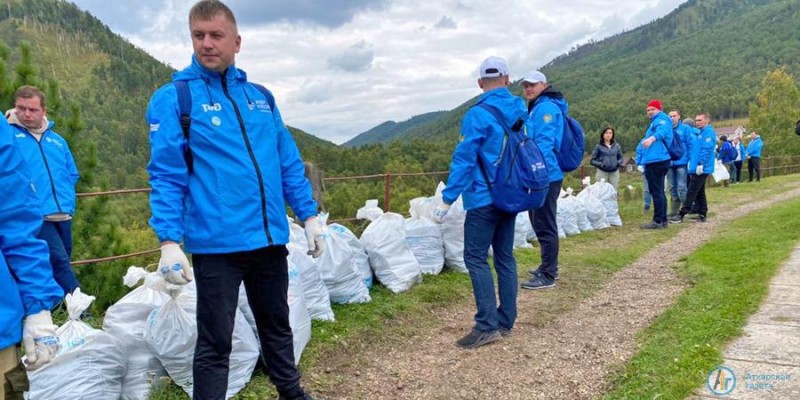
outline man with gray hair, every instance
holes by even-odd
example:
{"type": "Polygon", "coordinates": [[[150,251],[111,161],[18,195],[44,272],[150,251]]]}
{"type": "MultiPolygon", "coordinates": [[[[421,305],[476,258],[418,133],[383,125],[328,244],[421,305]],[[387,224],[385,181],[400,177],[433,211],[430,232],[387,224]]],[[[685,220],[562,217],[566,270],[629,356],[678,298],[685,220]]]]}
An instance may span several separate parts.
{"type": "Polygon", "coordinates": [[[152,215],[150,222],[161,243],[160,273],[171,284],[185,284],[195,278],[197,289],[197,338],[193,368],[193,399],[198,400],[224,400],[226,395],[234,321],[240,286],[243,282],[255,318],[267,374],[276,387],[281,399],[292,400],[310,399],[301,386],[293,352],[293,334],[289,323],[287,245],[289,233],[285,204],[289,205],[304,224],[310,254],[315,257],[322,255],[323,232],[301,158],[293,138],[285,126],[271,93],[264,88],[248,81],[245,72],[235,68],[235,57],[242,45],[233,12],[219,0],[201,0],[189,12],[189,27],[194,50],[191,65],[173,75],[173,82],[158,89],[151,98],[146,117],[150,127],[151,159],[147,167],[152,190],[150,200],[152,215]],[[181,240],[192,257],[194,271],[179,244],[181,240]],[[194,104],[184,113],[186,100],[194,104]]]}

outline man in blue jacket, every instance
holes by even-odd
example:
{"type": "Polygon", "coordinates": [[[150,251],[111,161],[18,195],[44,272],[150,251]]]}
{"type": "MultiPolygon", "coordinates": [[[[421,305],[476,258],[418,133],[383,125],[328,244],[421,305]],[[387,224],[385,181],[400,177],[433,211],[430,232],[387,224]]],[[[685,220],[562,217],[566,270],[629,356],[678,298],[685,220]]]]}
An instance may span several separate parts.
{"type": "Polygon", "coordinates": [[[684,124],[681,119],[681,114],[677,109],[673,109],[668,114],[672,122],[672,128],[679,138],[684,149],[684,154],[680,159],[671,161],[670,169],[667,176],[669,182],[671,199],[668,216],[669,217],[677,215],[680,208],[685,200],[687,191],[687,167],[689,155],[688,144],[689,135],[691,134],[691,127],[684,124]]]}
{"type": "Polygon", "coordinates": [[[522,80],[523,94],[528,103],[528,116],[526,123],[528,134],[532,138],[543,155],[548,172],[549,186],[546,199],[542,207],[529,211],[529,218],[540,245],[541,263],[536,270],[529,271],[531,278],[520,286],[526,289],[534,290],[554,287],[559,275],[558,267],[559,241],[556,216],[557,212],[557,201],[561,188],[563,176],[558,160],[558,149],[560,149],[565,127],[565,115],[568,110],[568,104],[563,95],[548,83],[545,75],[539,71],[532,71],[525,75],[522,80]]]}
{"type": "Polygon", "coordinates": [[[672,145],[673,132],[671,119],[662,110],[662,103],[655,98],[646,105],[646,112],[651,121],[649,128],[644,135],[642,157],[642,162],[645,167],[645,176],[647,180],[650,193],[653,199],[654,214],[651,222],[640,225],[641,229],[665,229],[668,224],[667,220],[666,199],[664,188],[664,181],[671,164],[671,159],[667,148],[672,145]]]}
{"type": "Polygon", "coordinates": [[[63,292],[55,281],[49,264],[47,244],[35,237],[42,224],[42,217],[27,166],[15,146],[12,130],[3,119],[0,123],[0,210],[0,371],[0,399],[22,398],[22,392],[28,388],[16,386],[23,382],[8,378],[15,376],[24,381],[26,372],[20,368],[19,343],[23,343],[27,357],[26,364],[28,370],[36,370],[51,360],[58,350],[58,341],[49,310],[62,298],[63,292]]]}
{"type": "Polygon", "coordinates": [[[152,215],[150,223],[161,243],[159,270],[167,281],[174,284],[184,284],[195,278],[197,286],[197,322],[198,336],[193,365],[194,399],[224,399],[227,388],[233,326],[240,284],[244,282],[250,305],[254,313],[268,374],[283,399],[310,399],[300,385],[300,375],[295,364],[287,298],[288,282],[287,247],[289,233],[285,204],[289,204],[298,218],[304,222],[310,253],[316,258],[322,253],[323,231],[317,216],[317,209],[298,149],[269,93],[263,93],[247,80],[245,72],[236,68],[235,59],[241,45],[234,14],[225,4],[214,0],[202,0],[193,6],[188,16],[194,52],[191,65],[173,76],[173,82],[185,81],[191,95],[190,133],[185,137],[180,120],[180,108],[175,84],[168,84],[157,90],[151,98],[146,117],[150,127],[151,159],[147,167],[152,191],[150,199],[152,215]],[[192,256],[194,271],[179,245],[180,241],[192,256]]]}
{"type": "Polygon", "coordinates": [[[17,145],[30,169],[44,217],[43,225],[37,237],[47,242],[49,248],[50,262],[54,277],[65,293],[70,293],[80,286],[70,263],[73,245],[72,238],[72,217],[75,211],[76,199],[75,185],[80,177],[67,142],[53,130],[54,123],[46,118],[46,95],[38,88],[31,86],[22,86],[14,93],[15,107],[6,113],[8,121],[14,129],[17,145]]]}
{"type": "Polygon", "coordinates": [[[685,215],[689,213],[694,203],[698,213],[698,222],[706,222],[708,207],[705,191],[705,187],[708,176],[714,172],[715,162],[715,152],[716,134],[710,123],[710,119],[707,113],[697,114],[695,119],[696,127],[700,130],[699,133],[692,133],[690,141],[690,155],[688,168],[692,172],[689,176],[689,186],[686,200],[679,212],[676,216],[670,218],[670,222],[681,223],[685,215]]]}
{"type": "MultiPolygon", "coordinates": [[[[464,225],[464,258],[471,280],[476,303],[475,325],[469,334],[457,341],[458,346],[464,348],[475,348],[495,341],[511,333],[517,314],[517,272],[513,249],[514,229],[516,215],[502,211],[494,207],[485,176],[491,177],[497,175],[494,163],[501,155],[504,138],[504,127],[489,111],[473,105],[462,119],[461,140],[453,154],[446,188],[442,192],[442,202],[433,213],[440,223],[453,203],[462,193],[466,217],[464,225]],[[493,278],[487,259],[490,245],[493,249],[494,265],[498,280],[499,307],[496,300],[493,278]]],[[[522,125],[525,114],[524,102],[508,91],[509,73],[506,61],[498,57],[489,57],[480,65],[478,84],[483,91],[476,104],[484,103],[496,108],[504,118],[507,126],[522,125]]]]}
{"type": "Polygon", "coordinates": [[[746,152],[748,163],[748,168],[749,182],[752,182],[755,176],[757,182],[760,181],[761,176],[760,169],[760,162],[761,154],[764,144],[759,134],[755,130],[748,135],[750,140],[746,148],[746,152]]]}
{"type": "Polygon", "coordinates": [[[735,172],[733,164],[737,157],[737,151],[733,144],[728,139],[724,134],[719,137],[719,149],[717,157],[729,172],[730,178],[726,181],[724,181],[724,185],[728,186],[728,181],[735,182],[735,172]]]}

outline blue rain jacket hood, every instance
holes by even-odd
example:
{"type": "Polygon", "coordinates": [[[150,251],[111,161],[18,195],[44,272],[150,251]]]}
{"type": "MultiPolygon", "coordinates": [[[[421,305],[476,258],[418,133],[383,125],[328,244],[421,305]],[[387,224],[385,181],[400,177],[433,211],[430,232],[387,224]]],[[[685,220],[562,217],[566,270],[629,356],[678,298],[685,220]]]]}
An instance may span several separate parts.
{"type": "Polygon", "coordinates": [[[549,181],[554,182],[563,180],[563,174],[558,162],[558,151],[561,147],[565,126],[565,120],[564,116],[568,111],[568,104],[563,95],[551,86],[546,89],[532,102],[528,106],[529,113],[526,123],[528,134],[538,146],[546,163],[549,181]]]}
{"type": "Polygon", "coordinates": [[[0,124],[0,195],[3,199],[0,203],[0,294],[0,349],[5,349],[22,341],[22,321],[24,317],[52,308],[63,297],[63,292],[54,279],[49,261],[49,254],[46,242],[35,238],[41,226],[43,217],[38,206],[39,202],[33,190],[29,169],[18,150],[8,123],[3,119],[0,124]]]}
{"type": "Polygon", "coordinates": [[[748,142],[746,150],[747,156],[752,157],[761,157],[761,153],[763,148],[763,142],[760,135],[748,142]]]}
{"type": "Polygon", "coordinates": [[[659,112],[652,117],[650,125],[644,135],[644,139],[655,136],[656,140],[648,147],[642,149],[642,164],[647,164],[670,160],[670,156],[666,146],[671,146],[673,137],[672,126],[672,122],[668,115],[663,112],[659,112]]]}
{"type": "Polygon", "coordinates": [[[76,195],[75,186],[79,179],[79,175],[73,156],[65,139],[53,131],[54,122],[50,121],[47,129],[38,141],[23,125],[12,124],[13,133],[16,138],[17,146],[20,150],[31,174],[35,189],[44,216],[59,213],[74,214],[76,207],[76,195]]]}
{"type": "Polygon", "coordinates": [[[231,66],[222,74],[205,68],[192,56],[192,65],[173,75],[173,81],[186,80],[192,96],[191,126],[188,144],[179,121],[180,114],[176,90],[173,84],[166,84],[152,95],[146,116],[150,129],[151,159],[147,167],[152,192],[150,198],[152,215],[150,222],[159,240],[184,241],[186,251],[193,253],[224,253],[253,250],[271,245],[284,245],[290,240],[285,205],[289,204],[299,219],[304,220],[317,214],[317,205],[311,195],[311,187],[304,174],[304,166],[293,138],[283,123],[280,113],[257,88],[248,83],[245,72],[231,66]],[[189,147],[193,158],[193,172],[188,171],[184,152],[189,147]]]}
{"type": "Polygon", "coordinates": [[[702,165],[704,174],[710,174],[714,172],[715,160],[716,133],[710,124],[701,130],[694,128],[692,135],[692,139],[690,142],[690,157],[687,173],[694,174],[698,165],[702,165]]]}
{"type": "Polygon", "coordinates": [[[684,148],[684,153],[680,159],[671,161],[671,166],[687,166],[689,159],[689,144],[690,136],[692,131],[692,127],[683,123],[682,121],[678,121],[678,125],[675,127],[673,129],[679,137],[684,148]]]}
{"type": "MultiPolygon", "coordinates": [[[[488,177],[492,180],[496,173],[494,162],[500,157],[504,139],[504,130],[500,123],[485,109],[473,106],[467,112],[463,118],[461,128],[461,140],[453,153],[447,185],[442,194],[444,203],[451,204],[463,193],[464,209],[470,210],[490,205],[492,200],[486,181],[478,163],[479,156],[488,177]]],[[[525,119],[525,105],[522,99],[511,94],[504,86],[484,93],[477,99],[476,104],[484,102],[497,108],[505,118],[508,126],[512,126],[519,119],[525,119]]]]}

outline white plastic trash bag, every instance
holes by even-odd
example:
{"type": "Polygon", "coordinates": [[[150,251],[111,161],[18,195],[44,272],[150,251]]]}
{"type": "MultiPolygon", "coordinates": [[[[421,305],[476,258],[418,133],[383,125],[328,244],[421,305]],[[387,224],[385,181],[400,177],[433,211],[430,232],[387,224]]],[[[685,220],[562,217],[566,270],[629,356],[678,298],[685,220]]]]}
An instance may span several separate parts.
{"type": "Polygon", "coordinates": [[[96,297],[87,295],[76,289],[74,293],[66,294],[65,301],[70,319],[56,331],[60,344],[60,350],[52,361],[36,371],[28,372],[30,386],[27,398],[31,400],[66,399],[119,399],[122,392],[122,382],[126,372],[127,354],[121,342],[109,333],[93,328],[78,318],[90,305],[96,297]]]}
{"type": "Polygon", "coordinates": [[[729,171],[725,167],[721,160],[715,160],[714,172],[712,174],[714,180],[717,182],[730,179],[729,171]]]}
{"type": "MultiPolygon", "coordinates": [[[[464,259],[464,224],[466,217],[466,212],[463,206],[463,201],[460,195],[456,201],[452,204],[440,227],[445,248],[445,266],[463,273],[468,273],[464,259]]],[[[445,186],[444,183],[440,182],[434,198],[441,199],[441,193],[445,186]]]]}
{"type": "MultiPolygon", "coordinates": [[[[368,289],[373,287],[373,274],[369,264],[368,254],[356,235],[346,227],[337,223],[328,225],[331,234],[338,235],[350,246],[352,252],[354,268],[368,289]]],[[[327,215],[325,215],[325,220],[327,220],[327,215]]]]}
{"type": "Polygon", "coordinates": [[[327,288],[313,259],[307,255],[305,250],[297,244],[290,242],[287,246],[289,253],[288,261],[290,265],[294,265],[298,269],[308,312],[312,319],[333,321],[335,320],[331,305],[330,296],[327,288]]]}
{"type": "Polygon", "coordinates": [[[617,192],[611,184],[604,182],[598,182],[584,189],[589,191],[598,199],[602,202],[606,210],[607,219],[609,224],[613,226],[622,226],[622,222],[618,208],[618,199],[617,192]]]}
{"type": "Polygon", "coordinates": [[[594,229],[592,225],[587,216],[586,210],[582,202],[574,196],[569,196],[568,198],[573,200],[575,205],[576,214],[578,227],[581,232],[593,231],[594,229]]]}
{"type": "Polygon", "coordinates": [[[610,226],[607,219],[607,212],[603,203],[592,194],[590,190],[582,190],[576,197],[582,202],[588,218],[592,226],[595,230],[608,228],[610,226]]]}
{"type": "Polygon", "coordinates": [[[147,327],[147,318],[153,309],[164,304],[170,298],[165,293],[151,289],[153,281],[164,279],[157,273],[149,273],[142,268],[131,266],[122,281],[126,286],[132,287],[144,280],[145,284],[134,289],[106,310],[103,322],[103,329],[118,339],[127,353],[127,363],[126,372],[122,382],[121,400],[136,400],[147,399],[153,381],[167,374],[160,362],[144,340],[144,333],[147,327]]]}
{"type": "Polygon", "coordinates": [[[373,221],[379,217],[384,213],[382,209],[378,207],[378,199],[373,199],[365,201],[365,206],[357,210],[356,219],[366,219],[370,221],[373,221]]]}
{"type": "Polygon", "coordinates": [[[324,226],[325,236],[325,250],[319,258],[314,259],[318,271],[329,292],[330,302],[339,304],[362,303],[371,301],[369,291],[354,265],[353,251],[346,239],[337,234],[332,234],[328,226],[324,226]]]}
{"type": "MultiPolygon", "coordinates": [[[[514,248],[532,248],[532,245],[528,241],[529,234],[533,231],[528,212],[524,211],[517,214],[515,221],[514,248]]],[[[535,238],[535,232],[534,235],[535,238]]]]}
{"type": "Polygon", "coordinates": [[[295,364],[299,364],[303,352],[311,338],[311,318],[308,313],[303,291],[299,270],[294,266],[290,264],[288,269],[289,283],[287,297],[290,312],[289,316],[293,337],[293,345],[295,364]]]}
{"type": "Polygon", "coordinates": [[[421,272],[425,274],[439,274],[444,266],[444,246],[442,238],[442,234],[439,225],[426,217],[414,217],[415,212],[412,212],[412,218],[406,219],[405,223],[406,243],[419,263],[421,272]]]}
{"type": "Polygon", "coordinates": [[[390,290],[395,293],[406,291],[414,284],[422,281],[421,270],[419,263],[407,245],[403,217],[395,213],[385,213],[385,214],[371,222],[364,231],[360,239],[367,251],[370,263],[377,279],[390,290]]]}
{"type": "Polygon", "coordinates": [[[577,223],[577,211],[575,207],[575,202],[571,200],[568,194],[563,198],[559,198],[557,201],[557,223],[559,231],[563,231],[565,235],[573,235],[581,233],[577,223]]]}

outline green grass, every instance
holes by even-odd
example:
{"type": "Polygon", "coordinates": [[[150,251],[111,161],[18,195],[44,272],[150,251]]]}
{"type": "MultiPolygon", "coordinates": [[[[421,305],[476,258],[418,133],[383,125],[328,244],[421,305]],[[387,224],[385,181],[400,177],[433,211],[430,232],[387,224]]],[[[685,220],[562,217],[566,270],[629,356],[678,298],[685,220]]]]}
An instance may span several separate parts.
{"type": "Polygon", "coordinates": [[[740,335],[749,316],[756,311],[767,292],[770,280],[800,240],[800,219],[796,218],[800,199],[793,199],[749,215],[722,227],[712,240],[690,255],[677,270],[691,285],[666,312],[638,336],[639,350],[628,364],[613,379],[613,390],[605,396],[606,399],[655,398],[675,399],[684,398],[701,386],[708,372],[720,362],[725,345],[740,335]]]}

